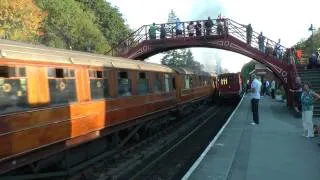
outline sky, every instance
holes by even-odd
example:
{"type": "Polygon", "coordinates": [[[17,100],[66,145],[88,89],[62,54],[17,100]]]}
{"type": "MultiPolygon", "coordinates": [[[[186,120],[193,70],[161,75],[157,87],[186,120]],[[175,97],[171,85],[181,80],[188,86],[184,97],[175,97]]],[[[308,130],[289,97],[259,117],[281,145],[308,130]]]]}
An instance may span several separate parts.
{"type": "MultiPolygon", "coordinates": [[[[163,23],[167,22],[169,12],[173,9],[181,21],[188,21],[202,19],[207,19],[207,17],[216,18],[220,12],[224,16],[242,24],[247,24],[251,23],[254,31],[258,32],[262,31],[265,36],[275,41],[281,38],[281,44],[287,47],[292,46],[303,38],[307,38],[312,34],[308,29],[312,23],[317,29],[320,26],[319,15],[320,0],[306,0],[302,1],[292,0],[206,0],[142,0],[106,0],[113,5],[118,7],[130,28],[134,30],[145,24],[158,23],[163,23]]],[[[222,50],[207,48],[192,48],[195,59],[206,66],[205,70],[208,70],[220,59],[222,67],[227,69],[232,72],[239,72],[244,63],[249,62],[251,59],[238,54],[222,50]]],[[[155,55],[146,61],[158,63],[160,62],[161,55],[155,55]]]]}

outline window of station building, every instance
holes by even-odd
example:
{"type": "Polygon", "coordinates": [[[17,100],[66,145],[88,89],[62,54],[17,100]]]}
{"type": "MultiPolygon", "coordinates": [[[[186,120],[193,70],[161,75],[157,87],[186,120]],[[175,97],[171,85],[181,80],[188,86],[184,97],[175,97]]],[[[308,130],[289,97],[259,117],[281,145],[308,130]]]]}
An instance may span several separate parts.
{"type": "Polygon", "coordinates": [[[16,112],[23,109],[28,108],[27,93],[27,83],[26,72],[25,67],[18,67],[0,66],[0,110],[1,108],[0,114],[8,113],[12,112],[16,112]]]}
{"type": "Polygon", "coordinates": [[[76,84],[75,76],[75,72],[73,69],[63,68],[48,68],[48,76],[50,95],[50,103],[55,105],[56,104],[62,104],[69,103],[77,101],[76,84]]]}
{"type": "Polygon", "coordinates": [[[155,75],[153,87],[154,92],[161,92],[162,91],[162,87],[161,74],[160,73],[156,73],[155,75]]]}
{"type": "Polygon", "coordinates": [[[121,96],[131,96],[132,91],[131,86],[131,81],[129,77],[128,72],[124,71],[120,71],[119,73],[118,71],[118,95],[121,96]]]}
{"type": "Polygon", "coordinates": [[[108,80],[107,71],[95,70],[89,70],[90,87],[91,99],[103,99],[109,97],[108,82],[108,80]]]}
{"type": "Polygon", "coordinates": [[[138,92],[140,95],[144,95],[148,93],[149,88],[148,87],[148,82],[147,73],[145,72],[139,72],[138,75],[138,92]]]}

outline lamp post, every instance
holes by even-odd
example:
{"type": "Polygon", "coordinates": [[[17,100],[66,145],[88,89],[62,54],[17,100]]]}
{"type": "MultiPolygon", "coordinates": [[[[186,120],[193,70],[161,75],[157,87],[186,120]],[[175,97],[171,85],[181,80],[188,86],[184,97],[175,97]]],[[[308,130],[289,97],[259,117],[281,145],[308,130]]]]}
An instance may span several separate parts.
{"type": "Polygon", "coordinates": [[[314,29],[313,24],[311,24],[308,30],[311,31],[311,48],[312,52],[311,53],[315,52],[314,51],[314,46],[313,39],[313,35],[315,28],[314,29]]]}

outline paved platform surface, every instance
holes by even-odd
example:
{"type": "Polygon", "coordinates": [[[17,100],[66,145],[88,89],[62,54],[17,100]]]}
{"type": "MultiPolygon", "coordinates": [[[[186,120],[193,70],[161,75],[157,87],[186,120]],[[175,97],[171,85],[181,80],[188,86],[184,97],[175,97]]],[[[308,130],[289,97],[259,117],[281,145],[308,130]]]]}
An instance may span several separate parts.
{"type": "Polygon", "coordinates": [[[261,100],[259,105],[260,121],[260,125],[256,126],[249,125],[252,119],[252,114],[250,108],[250,98],[244,97],[241,104],[238,109],[234,114],[229,123],[215,142],[209,145],[207,153],[202,155],[204,158],[193,165],[183,179],[196,180],[277,180],[320,180],[320,147],[317,145],[320,141],[319,137],[308,139],[302,136],[302,128],[301,119],[294,118],[287,107],[283,102],[277,102],[267,97],[261,100]]]}

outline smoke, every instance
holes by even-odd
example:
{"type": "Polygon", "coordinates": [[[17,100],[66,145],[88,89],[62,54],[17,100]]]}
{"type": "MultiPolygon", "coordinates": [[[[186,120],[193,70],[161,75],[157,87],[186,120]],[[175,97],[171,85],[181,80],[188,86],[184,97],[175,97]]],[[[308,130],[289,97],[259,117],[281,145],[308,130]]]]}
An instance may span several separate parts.
{"type": "Polygon", "coordinates": [[[224,9],[222,5],[216,0],[196,0],[198,1],[193,1],[193,4],[190,13],[190,19],[194,19],[198,20],[202,19],[203,20],[207,19],[209,15],[212,19],[216,18],[221,12],[223,14],[225,10],[224,9]]]}
{"type": "MultiPolygon", "coordinates": [[[[217,18],[220,13],[223,15],[224,11],[225,11],[222,5],[216,0],[196,0],[198,1],[193,1],[192,8],[190,9],[189,18],[191,20],[204,20],[210,17],[213,19],[217,18]]],[[[192,51],[195,56],[195,60],[199,61],[201,63],[205,66],[205,70],[208,71],[213,72],[211,71],[216,71],[216,66],[217,60],[221,61],[222,59],[219,52],[222,50],[218,50],[210,48],[192,48],[192,51]]]]}

